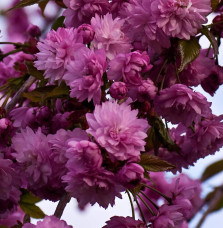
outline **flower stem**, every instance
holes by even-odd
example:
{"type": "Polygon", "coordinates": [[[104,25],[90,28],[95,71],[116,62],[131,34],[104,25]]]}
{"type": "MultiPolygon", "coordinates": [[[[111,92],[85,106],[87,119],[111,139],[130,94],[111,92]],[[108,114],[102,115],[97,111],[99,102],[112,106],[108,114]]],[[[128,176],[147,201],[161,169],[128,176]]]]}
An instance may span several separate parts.
{"type": "Polygon", "coordinates": [[[139,194],[136,195],[139,197],[139,198],[143,203],[149,211],[153,217],[154,215],[155,217],[155,214],[151,208],[149,206],[139,194]]]}
{"type": "Polygon", "coordinates": [[[138,208],[140,212],[140,214],[144,223],[147,224],[144,216],[141,208],[136,197],[134,195],[134,200],[135,200],[138,208]]]}
{"type": "Polygon", "coordinates": [[[127,195],[128,195],[131,207],[132,212],[132,216],[135,220],[135,215],[133,203],[132,199],[128,190],[126,190],[127,195]]]}
{"type": "Polygon", "coordinates": [[[158,211],[159,207],[159,206],[150,199],[146,194],[141,191],[139,192],[153,205],[158,211]]]}
{"type": "Polygon", "coordinates": [[[162,196],[163,198],[167,200],[170,205],[172,202],[171,198],[170,198],[159,191],[152,187],[143,183],[141,183],[142,185],[152,190],[162,196]]]}

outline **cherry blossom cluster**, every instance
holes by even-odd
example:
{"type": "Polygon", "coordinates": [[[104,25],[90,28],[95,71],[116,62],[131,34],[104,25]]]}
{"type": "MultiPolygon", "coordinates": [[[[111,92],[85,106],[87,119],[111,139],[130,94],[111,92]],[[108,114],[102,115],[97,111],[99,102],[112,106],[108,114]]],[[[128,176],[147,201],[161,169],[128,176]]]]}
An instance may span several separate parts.
{"type": "MultiPolygon", "coordinates": [[[[23,7],[13,11],[5,16],[12,28],[8,32],[10,42],[4,42],[0,54],[0,90],[3,101],[0,114],[0,226],[11,227],[15,225],[26,228],[68,228],[72,227],[55,214],[48,216],[34,226],[27,218],[28,213],[23,207],[24,194],[31,194],[35,197],[56,202],[67,196],[75,198],[80,209],[84,210],[85,206],[97,204],[105,209],[114,205],[116,197],[121,198],[123,193],[128,194],[132,207],[132,217],[113,216],[103,228],[127,227],[146,228],[187,228],[189,220],[202,208],[204,201],[201,197],[201,182],[190,178],[182,173],[169,180],[165,176],[164,171],[170,171],[175,174],[192,165],[199,159],[219,151],[223,144],[223,117],[212,113],[211,104],[204,95],[196,90],[197,85],[212,96],[223,82],[223,69],[219,62],[217,50],[223,36],[223,8],[221,2],[214,10],[210,0],[57,0],[57,9],[64,7],[59,21],[64,21],[41,36],[41,30],[38,26],[30,24],[29,17],[23,7]],[[209,49],[200,49],[199,40],[208,31],[211,40],[209,49]],[[203,25],[207,22],[207,16],[214,11],[218,14],[208,28],[203,25]],[[139,212],[140,220],[135,219],[134,211],[139,212]],[[25,88],[26,82],[33,80],[31,84],[25,88]],[[137,204],[133,207],[133,199],[137,204]],[[18,25],[12,26],[17,21],[18,25]]],[[[46,25],[52,20],[46,16],[46,25]]],[[[14,5],[20,1],[14,1],[14,5]]]]}

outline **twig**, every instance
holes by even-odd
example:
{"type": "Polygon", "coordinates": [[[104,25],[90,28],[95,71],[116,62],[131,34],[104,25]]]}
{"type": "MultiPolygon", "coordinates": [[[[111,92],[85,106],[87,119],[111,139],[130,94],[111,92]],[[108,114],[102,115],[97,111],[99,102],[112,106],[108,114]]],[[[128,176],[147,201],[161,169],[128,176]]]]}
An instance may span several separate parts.
{"type": "Polygon", "coordinates": [[[135,215],[133,203],[129,192],[130,191],[126,190],[127,195],[128,195],[131,206],[132,214],[132,216],[135,220],[135,215]]]}
{"type": "Polygon", "coordinates": [[[36,78],[32,76],[30,76],[22,86],[16,93],[12,99],[6,106],[5,111],[6,109],[6,113],[7,113],[12,109],[13,109],[19,100],[21,96],[21,94],[25,91],[35,82],[36,78]]]}
{"type": "Polygon", "coordinates": [[[223,196],[223,186],[220,186],[215,195],[210,202],[208,209],[206,210],[199,222],[197,226],[196,227],[196,228],[200,228],[203,223],[208,215],[208,214],[212,212],[215,207],[218,203],[219,201],[223,196]]]}
{"type": "Polygon", "coordinates": [[[54,214],[56,217],[60,219],[67,204],[67,202],[68,204],[71,198],[69,194],[65,193],[61,198],[58,204],[54,214]]]}
{"type": "Polygon", "coordinates": [[[170,198],[162,193],[156,189],[150,186],[143,183],[141,183],[142,185],[148,188],[162,196],[163,198],[167,200],[170,205],[172,202],[171,198],[170,198]]]}

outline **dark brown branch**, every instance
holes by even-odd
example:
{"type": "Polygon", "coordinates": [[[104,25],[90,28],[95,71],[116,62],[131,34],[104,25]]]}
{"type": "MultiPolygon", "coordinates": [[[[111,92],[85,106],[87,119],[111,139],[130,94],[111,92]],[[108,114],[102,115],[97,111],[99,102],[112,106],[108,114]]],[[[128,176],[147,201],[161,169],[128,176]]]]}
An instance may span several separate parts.
{"type": "Polygon", "coordinates": [[[54,214],[56,217],[60,219],[67,204],[67,202],[68,204],[71,198],[69,194],[65,193],[61,198],[58,204],[54,214]]]}

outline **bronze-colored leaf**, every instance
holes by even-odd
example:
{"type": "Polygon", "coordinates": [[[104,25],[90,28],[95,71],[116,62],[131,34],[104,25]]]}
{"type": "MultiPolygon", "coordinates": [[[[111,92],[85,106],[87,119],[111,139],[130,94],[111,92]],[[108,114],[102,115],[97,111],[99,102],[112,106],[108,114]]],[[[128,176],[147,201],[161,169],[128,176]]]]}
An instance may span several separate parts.
{"type": "Polygon", "coordinates": [[[166,161],[161,159],[158,157],[151,154],[146,153],[142,153],[144,154],[141,154],[141,159],[139,163],[143,168],[147,171],[157,172],[168,171],[174,168],[175,168],[175,166],[166,161]]]}

